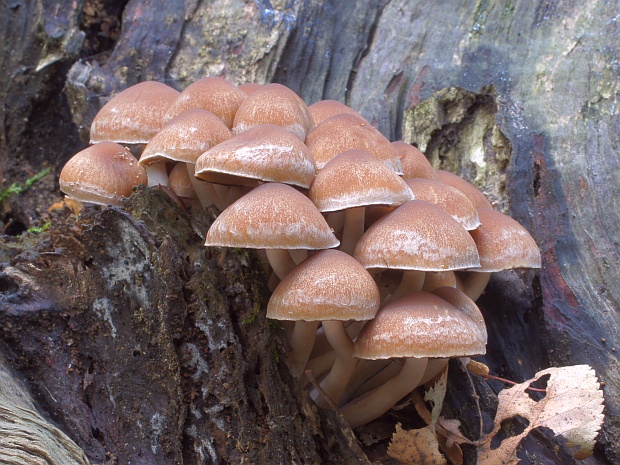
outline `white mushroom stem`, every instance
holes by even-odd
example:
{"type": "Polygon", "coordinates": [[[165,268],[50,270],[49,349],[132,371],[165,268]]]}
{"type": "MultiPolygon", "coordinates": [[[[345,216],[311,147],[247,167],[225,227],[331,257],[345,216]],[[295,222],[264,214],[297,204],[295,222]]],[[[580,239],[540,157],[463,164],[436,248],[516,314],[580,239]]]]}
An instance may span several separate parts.
{"type": "MultiPolygon", "coordinates": [[[[330,320],[321,322],[327,338],[336,355],[334,363],[329,373],[321,383],[321,386],[326,396],[330,398],[333,403],[337,405],[346,387],[349,380],[355,369],[358,359],[353,358],[353,342],[346,330],[343,321],[337,321],[330,320]]],[[[328,404],[324,398],[318,397],[317,404],[321,407],[327,407],[328,404]]]]}
{"type": "Polygon", "coordinates": [[[492,274],[491,272],[468,271],[461,274],[463,291],[469,298],[475,301],[482,295],[489,281],[492,274]]]}
{"type": "Polygon", "coordinates": [[[287,249],[266,249],[266,254],[270,265],[273,271],[281,281],[293,268],[295,268],[296,264],[289,253],[287,249]]]}
{"type": "Polygon", "coordinates": [[[147,174],[148,186],[159,186],[157,185],[168,186],[168,174],[166,164],[165,162],[158,162],[156,163],[152,163],[145,166],[146,174],[147,174]]]}
{"type": "Polygon", "coordinates": [[[361,206],[347,209],[345,211],[342,240],[339,249],[347,254],[352,255],[357,243],[364,232],[365,211],[365,207],[361,206]]]}
{"type": "Polygon", "coordinates": [[[411,292],[418,291],[422,289],[424,283],[425,277],[425,272],[416,270],[404,270],[402,278],[398,287],[392,296],[387,299],[387,300],[391,301],[411,292]]]}
{"type": "Polygon", "coordinates": [[[419,384],[424,374],[427,364],[427,358],[407,358],[402,368],[399,373],[377,388],[364,395],[357,398],[342,409],[342,413],[345,419],[349,424],[353,428],[363,425],[381,416],[391,408],[405,396],[414,390],[419,384]]]}
{"type": "Polygon", "coordinates": [[[195,192],[203,209],[207,208],[214,204],[222,211],[222,207],[223,205],[221,200],[214,189],[212,184],[204,181],[202,181],[195,176],[195,164],[190,163],[186,163],[187,168],[190,179],[195,192]]]}
{"type": "Polygon", "coordinates": [[[313,347],[315,337],[319,322],[317,321],[306,321],[300,320],[296,322],[290,338],[291,351],[288,355],[286,362],[292,375],[296,378],[300,378],[303,372],[313,347]]]}
{"type": "Polygon", "coordinates": [[[353,398],[357,397],[373,389],[389,379],[398,373],[402,367],[402,362],[398,359],[384,359],[372,360],[362,359],[358,363],[346,389],[341,399],[342,403],[346,403],[353,398]],[[384,381],[376,383],[370,387],[363,389],[361,387],[371,386],[370,380],[378,380],[382,379],[384,381]]]}

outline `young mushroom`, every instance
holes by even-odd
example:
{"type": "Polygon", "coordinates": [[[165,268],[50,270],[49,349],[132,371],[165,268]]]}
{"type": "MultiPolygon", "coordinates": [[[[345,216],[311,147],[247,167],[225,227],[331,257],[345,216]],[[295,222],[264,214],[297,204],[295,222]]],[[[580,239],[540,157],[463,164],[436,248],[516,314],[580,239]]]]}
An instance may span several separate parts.
{"type": "Polygon", "coordinates": [[[350,256],[337,250],[321,250],[307,259],[291,271],[280,283],[273,292],[267,308],[267,318],[297,321],[291,340],[292,350],[287,359],[287,363],[293,375],[299,377],[302,373],[312,349],[318,324],[320,320],[327,339],[336,354],[334,365],[322,384],[323,390],[333,401],[337,403],[355,366],[355,361],[352,357],[353,343],[344,326],[345,321],[365,321],[373,318],[379,307],[379,291],[374,281],[366,269],[350,256]]]}
{"type": "Polygon", "coordinates": [[[134,186],[146,184],[147,180],[145,170],[138,165],[138,161],[127,148],[112,142],[99,142],[75,154],[65,165],[61,171],[59,179],[60,189],[66,194],[83,202],[105,205],[120,205],[123,198],[130,196],[134,186]]]}

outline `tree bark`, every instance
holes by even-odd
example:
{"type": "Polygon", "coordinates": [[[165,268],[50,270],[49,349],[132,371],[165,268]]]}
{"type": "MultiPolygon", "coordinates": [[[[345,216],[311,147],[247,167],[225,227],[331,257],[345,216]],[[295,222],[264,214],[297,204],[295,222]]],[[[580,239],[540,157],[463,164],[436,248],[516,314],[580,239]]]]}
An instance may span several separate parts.
{"type": "MultiPolygon", "coordinates": [[[[453,170],[485,190],[498,209],[510,214],[531,231],[544,254],[541,271],[498,273],[480,302],[491,334],[486,361],[496,373],[520,382],[549,365],[591,364],[605,384],[606,418],[596,461],[620,462],[620,372],[617,359],[620,257],[618,201],[620,197],[617,98],[619,39],[617,2],[433,2],[366,0],[358,2],[216,0],[211,2],[162,2],[131,0],[121,9],[111,1],[49,1],[11,1],[0,6],[0,27],[5,45],[0,56],[0,114],[4,122],[0,143],[0,166],[5,186],[26,180],[47,163],[57,171],[85,142],[93,115],[113,93],[142,80],[155,79],[181,89],[202,76],[221,75],[232,81],[281,82],[299,93],[308,103],[327,98],[345,101],[391,138],[417,143],[436,167],[453,170]]],[[[181,217],[161,194],[141,192],[126,208],[91,214],[77,223],[70,217],[55,218],[49,234],[3,239],[0,311],[2,350],[10,364],[25,377],[39,405],[95,462],[182,463],[234,463],[242,458],[259,463],[272,453],[287,463],[354,458],[363,456],[336,416],[319,415],[266,349],[281,351],[257,308],[263,305],[262,279],[252,265],[252,254],[208,251],[199,245],[209,218],[198,221],[181,217]],[[148,200],[171,216],[161,217],[142,203],[148,200]],[[285,394],[272,394],[271,386],[284,386],[285,394]]],[[[26,193],[3,202],[4,233],[15,235],[47,219],[47,206],[60,196],[51,174],[26,193]]]]}

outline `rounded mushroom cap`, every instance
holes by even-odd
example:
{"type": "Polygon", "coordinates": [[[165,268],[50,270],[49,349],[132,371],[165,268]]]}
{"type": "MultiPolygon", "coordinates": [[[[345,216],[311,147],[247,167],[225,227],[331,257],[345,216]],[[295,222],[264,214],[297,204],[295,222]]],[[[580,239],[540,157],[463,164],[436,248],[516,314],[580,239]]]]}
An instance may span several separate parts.
{"type": "Polygon", "coordinates": [[[184,89],[168,110],[165,116],[165,121],[167,122],[187,110],[194,108],[198,108],[210,111],[221,120],[228,129],[231,129],[235,115],[239,107],[248,95],[231,83],[220,77],[215,76],[200,79],[194,82],[184,89]]]}
{"type": "Polygon", "coordinates": [[[309,188],[316,174],[314,163],[309,150],[301,140],[289,131],[279,126],[271,124],[264,124],[252,128],[210,149],[201,155],[196,164],[196,176],[203,180],[211,182],[224,183],[225,175],[233,177],[231,184],[241,183],[239,178],[248,178],[254,180],[278,182],[295,185],[305,188],[309,188]]]}
{"type": "Polygon", "coordinates": [[[455,174],[444,170],[435,170],[439,181],[457,189],[465,194],[473,204],[476,209],[485,208],[492,208],[492,204],[484,194],[477,187],[455,174]]]}
{"type": "Polygon", "coordinates": [[[398,154],[386,137],[362,118],[349,114],[338,114],[326,119],[309,134],[306,140],[306,144],[309,148],[315,161],[316,167],[320,170],[332,159],[340,153],[350,150],[362,150],[368,152],[398,174],[402,174],[402,168],[398,154]]]}
{"type": "Polygon", "coordinates": [[[515,220],[508,216],[489,208],[478,209],[481,224],[476,230],[470,231],[471,236],[477,246],[480,258],[480,268],[469,270],[474,271],[492,272],[518,268],[541,268],[541,256],[538,246],[527,230],[515,220]]]}
{"type": "Polygon", "coordinates": [[[439,207],[428,202],[417,200],[413,200],[403,204],[373,224],[361,237],[354,251],[354,257],[367,268],[390,268],[429,271],[441,271],[479,267],[478,253],[474,241],[465,229],[439,207]]]}
{"type": "Polygon", "coordinates": [[[171,170],[168,177],[168,187],[171,188],[176,195],[181,198],[192,199],[196,199],[197,196],[192,184],[187,167],[184,163],[176,163],[171,170]]]}
{"type": "Polygon", "coordinates": [[[321,214],[310,200],[291,186],[279,183],[266,183],[252,190],[224,210],[213,223],[207,233],[205,245],[212,246],[275,249],[322,249],[336,247],[340,244],[321,214]]]}
{"type": "Polygon", "coordinates": [[[275,124],[288,130],[304,141],[307,135],[314,127],[314,122],[306,104],[294,91],[280,84],[274,83],[265,85],[251,93],[239,107],[235,116],[232,129],[235,134],[239,134],[251,128],[261,124],[275,124]]]}
{"type": "Polygon", "coordinates": [[[477,228],[480,224],[480,222],[477,211],[469,199],[460,191],[441,182],[427,179],[417,178],[406,179],[406,183],[411,189],[416,199],[430,202],[440,207],[449,214],[460,224],[467,230],[472,230],[477,228]]]}
{"type": "Polygon", "coordinates": [[[188,163],[195,163],[201,154],[212,147],[232,137],[232,133],[219,118],[208,110],[193,108],[182,113],[171,120],[151,139],[142,152],[139,163],[144,166],[154,163],[173,161],[188,163]]]}
{"type": "Polygon", "coordinates": [[[377,285],[366,269],[346,253],[336,250],[322,250],[311,256],[291,271],[275,289],[268,304],[266,317],[281,320],[303,320],[310,321],[333,320],[368,320],[373,318],[380,306],[380,297],[377,285]]]}
{"type": "Polygon", "coordinates": [[[66,163],[60,174],[59,180],[60,188],[64,193],[81,201],[104,205],[120,205],[121,199],[131,195],[133,186],[147,183],[146,171],[138,165],[138,161],[127,148],[112,142],[100,142],[77,153],[66,163]]]}
{"type": "Polygon", "coordinates": [[[399,205],[414,198],[412,191],[401,178],[386,166],[367,152],[360,150],[349,150],[339,154],[329,161],[318,173],[309,190],[309,197],[322,213],[369,205],[399,205]]]}
{"type": "Polygon", "coordinates": [[[358,112],[341,102],[334,100],[321,100],[308,106],[310,112],[316,125],[318,125],[326,119],[337,114],[350,114],[363,119],[363,118],[358,112]]]}
{"type": "Polygon", "coordinates": [[[90,144],[106,141],[128,144],[146,144],[164,126],[164,116],[172,104],[180,94],[178,91],[162,83],[151,81],[146,81],[131,86],[116,95],[104,105],[94,118],[90,130],[90,144]]]}
{"type": "Polygon", "coordinates": [[[470,356],[484,354],[486,350],[486,333],[482,332],[477,322],[475,322],[461,310],[434,294],[423,292],[413,292],[395,300],[379,310],[374,319],[365,324],[355,341],[353,356],[365,359],[379,359],[403,357],[421,358],[425,357],[442,358],[470,356]]]}
{"type": "Polygon", "coordinates": [[[402,169],[404,179],[415,178],[422,178],[426,179],[437,180],[436,172],[424,154],[416,147],[401,141],[395,141],[390,143],[396,150],[400,158],[402,169]]]}

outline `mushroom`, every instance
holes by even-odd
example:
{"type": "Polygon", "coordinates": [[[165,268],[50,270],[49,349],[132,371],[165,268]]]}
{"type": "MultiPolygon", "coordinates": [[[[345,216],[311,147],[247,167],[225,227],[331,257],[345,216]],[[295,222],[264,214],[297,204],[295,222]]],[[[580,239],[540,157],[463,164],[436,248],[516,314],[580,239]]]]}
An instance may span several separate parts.
{"type": "Polygon", "coordinates": [[[373,318],[379,307],[379,291],[374,281],[366,269],[350,256],[337,250],[321,250],[307,259],[291,271],[280,283],[273,292],[267,308],[267,318],[296,321],[291,341],[292,350],[288,357],[287,363],[293,375],[299,377],[302,373],[312,349],[319,321],[321,321],[327,340],[336,353],[334,365],[322,384],[324,391],[334,402],[338,401],[355,366],[352,356],[353,342],[345,330],[344,321],[365,321],[373,318]]]}
{"type": "Polygon", "coordinates": [[[304,141],[307,135],[314,127],[314,121],[304,101],[292,90],[280,84],[274,83],[265,85],[251,93],[240,106],[236,113],[232,129],[235,134],[239,134],[251,128],[261,124],[274,124],[285,128],[304,141]]]}
{"type": "Polygon", "coordinates": [[[350,114],[363,119],[363,118],[358,112],[341,102],[334,100],[321,100],[308,106],[308,108],[313,118],[316,125],[318,125],[326,119],[337,114],[350,114]]]}
{"type": "Polygon", "coordinates": [[[477,211],[482,224],[475,230],[469,232],[476,245],[480,258],[480,267],[472,269],[461,275],[463,290],[472,300],[477,300],[486,288],[492,272],[520,268],[541,268],[541,256],[538,246],[527,230],[515,220],[508,216],[489,208],[482,208],[477,211]]]}
{"type": "Polygon", "coordinates": [[[309,150],[301,140],[289,131],[279,126],[272,124],[263,124],[254,127],[230,139],[215,146],[202,154],[196,163],[196,176],[206,181],[223,184],[257,186],[259,182],[279,182],[298,186],[307,189],[317,173],[309,150]]]}
{"type": "Polygon", "coordinates": [[[99,111],[93,120],[90,130],[90,140],[91,144],[108,141],[124,144],[146,144],[164,126],[164,115],[172,104],[180,94],[178,91],[162,83],[154,81],[145,81],[127,88],[110,99],[99,111]]]}
{"type": "Polygon", "coordinates": [[[416,199],[420,200],[424,200],[439,206],[450,215],[467,230],[471,230],[475,229],[481,224],[475,207],[465,194],[455,188],[438,181],[420,178],[405,179],[407,184],[411,189],[416,199]]]}
{"type": "Polygon", "coordinates": [[[422,152],[416,147],[401,141],[390,142],[399,155],[402,167],[402,174],[404,179],[417,178],[421,178],[433,180],[437,180],[437,174],[423,152],[422,152]]]}
{"type": "Polygon", "coordinates": [[[443,170],[436,170],[437,178],[443,183],[458,189],[466,195],[472,203],[476,209],[485,208],[492,208],[492,204],[482,192],[475,186],[466,180],[451,172],[443,170]]]}
{"type": "Polygon", "coordinates": [[[309,197],[322,213],[344,211],[344,223],[340,249],[352,255],[358,240],[364,232],[365,207],[369,205],[399,205],[414,198],[411,190],[403,180],[386,166],[367,152],[360,150],[349,150],[339,154],[329,161],[318,173],[309,191],[309,197]]]}
{"type": "Polygon", "coordinates": [[[324,120],[307,136],[306,143],[311,152],[318,170],[322,169],[330,160],[340,153],[354,149],[366,151],[383,163],[397,174],[402,174],[402,168],[399,156],[396,150],[391,144],[386,137],[362,118],[349,114],[338,114],[324,120]]]}
{"type": "Polygon", "coordinates": [[[59,178],[60,189],[66,194],[83,202],[105,205],[120,205],[123,198],[131,195],[133,186],[146,184],[147,178],[144,169],[138,165],[138,161],[127,148],[112,142],[99,142],[77,153],[64,165],[59,178]]]}
{"type": "Polygon", "coordinates": [[[438,206],[422,200],[413,200],[405,203],[373,224],[360,239],[354,251],[354,257],[367,268],[394,269],[404,270],[403,277],[398,287],[391,298],[396,298],[408,292],[422,289],[425,271],[442,271],[473,268],[479,266],[478,253],[474,242],[468,232],[449,215],[438,206]]]}
{"type": "Polygon", "coordinates": [[[224,210],[216,219],[207,232],[205,246],[212,246],[266,249],[267,254],[271,267],[279,278],[283,279],[295,265],[286,249],[316,250],[337,247],[339,242],[330,229],[323,217],[310,200],[292,187],[281,183],[265,183],[252,190],[224,210]]]}
{"type": "MultiPolygon", "coordinates": [[[[205,208],[219,200],[217,194],[212,187],[203,182],[196,179],[194,174],[196,161],[202,153],[214,146],[232,137],[232,133],[219,118],[208,110],[193,108],[182,113],[168,122],[162,130],[158,132],[146,146],[140,158],[140,164],[146,167],[149,178],[149,185],[167,184],[167,178],[166,163],[175,162],[184,163],[201,204],[205,208]]],[[[218,207],[223,207],[222,203],[218,207]]]]}
{"type": "Polygon", "coordinates": [[[168,110],[165,116],[165,121],[167,122],[189,109],[198,108],[209,111],[220,119],[228,129],[231,129],[235,115],[239,107],[248,95],[233,84],[228,82],[221,77],[213,76],[203,78],[194,82],[184,89],[168,110]]]}
{"type": "Polygon", "coordinates": [[[390,409],[398,401],[417,387],[424,376],[429,358],[442,358],[471,356],[485,353],[486,339],[486,331],[481,330],[479,321],[474,321],[468,313],[461,308],[454,306],[437,295],[425,292],[412,292],[392,302],[379,310],[375,318],[367,323],[356,338],[353,355],[365,359],[405,358],[400,372],[379,387],[356,398],[342,409],[343,415],[352,428],[365,424],[377,418],[390,409]]]}

